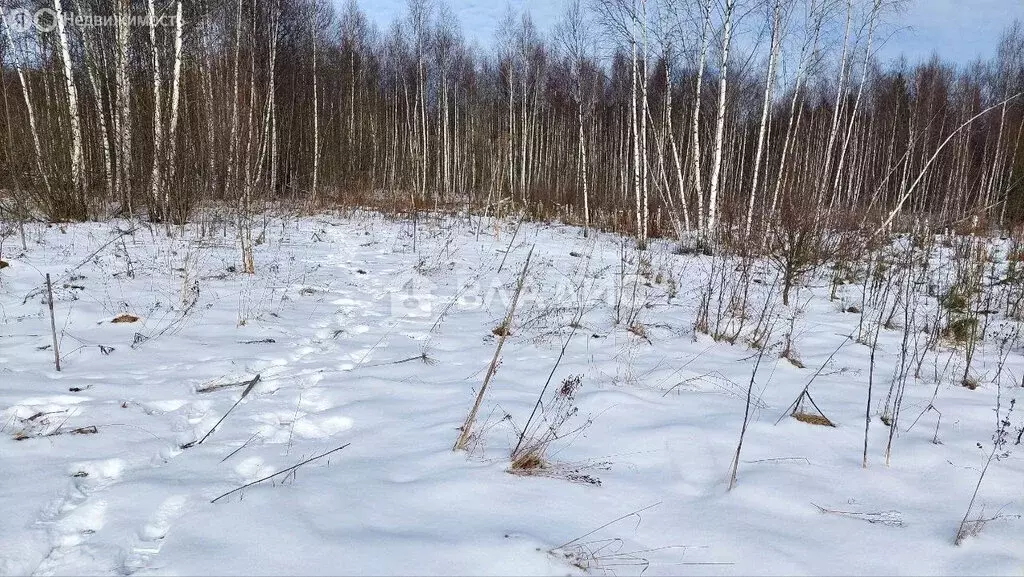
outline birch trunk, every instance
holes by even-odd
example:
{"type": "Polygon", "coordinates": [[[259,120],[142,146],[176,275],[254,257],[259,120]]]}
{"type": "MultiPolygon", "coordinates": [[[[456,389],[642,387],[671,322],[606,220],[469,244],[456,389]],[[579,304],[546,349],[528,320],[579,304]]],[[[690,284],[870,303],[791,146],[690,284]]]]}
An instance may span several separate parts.
{"type": "Polygon", "coordinates": [[[154,0],[148,0],[147,6],[149,21],[149,33],[153,70],[153,158],[152,162],[150,191],[152,207],[151,220],[155,221],[165,217],[165,211],[166,207],[162,205],[161,199],[162,178],[161,174],[163,137],[162,132],[162,102],[159,54],[156,32],[156,16],[154,0]]]}
{"type": "MultiPolygon", "coordinates": [[[[637,77],[639,73],[638,67],[637,43],[634,35],[631,39],[631,79],[630,122],[632,131],[633,181],[635,200],[636,233],[638,245],[642,248],[645,244],[643,208],[643,201],[641,187],[641,171],[640,142],[637,101],[638,96],[637,77]]],[[[632,23],[635,28],[636,23],[635,18],[632,23]]]]}
{"type": "Polygon", "coordinates": [[[707,55],[710,43],[711,13],[712,0],[707,0],[703,6],[703,15],[701,31],[701,47],[698,61],[693,106],[693,112],[691,128],[692,156],[692,168],[694,187],[697,198],[697,216],[698,226],[703,230],[705,221],[704,194],[701,175],[700,117],[702,100],[703,80],[706,64],[707,55]]]}
{"type": "MultiPolygon", "coordinates": [[[[95,109],[100,130],[101,146],[104,164],[104,176],[108,202],[112,202],[114,198],[114,191],[112,157],[110,147],[109,129],[104,110],[105,101],[101,84],[98,78],[97,70],[100,66],[97,56],[93,48],[89,33],[83,28],[82,33],[82,39],[86,73],[94,96],[95,109]]],[[[85,13],[79,0],[75,0],[75,5],[78,13],[85,13]]]]}
{"type": "Polygon", "coordinates": [[[689,211],[682,168],[682,165],[672,122],[672,83],[669,60],[666,56],[665,69],[666,95],[666,129],[670,146],[681,205],[685,230],[688,234],[691,228],[689,211]]]}
{"type": "Polygon", "coordinates": [[[641,109],[640,148],[641,170],[642,213],[641,243],[645,248],[648,241],[650,212],[649,207],[648,175],[649,169],[648,161],[647,128],[648,90],[647,85],[648,71],[647,67],[648,55],[648,37],[646,8],[648,0],[641,0],[641,26],[643,53],[642,54],[640,84],[641,82],[641,109]]]}
{"type": "Polygon", "coordinates": [[[881,0],[874,0],[869,19],[869,27],[865,51],[857,93],[850,116],[843,144],[837,164],[835,179],[832,185],[832,193],[830,198],[829,209],[831,211],[836,206],[839,184],[855,122],[859,111],[868,72],[868,66],[871,59],[874,34],[879,12],[881,8],[881,0]]]}
{"type": "Polygon", "coordinates": [[[777,60],[781,47],[782,30],[781,13],[782,9],[781,0],[775,0],[772,15],[771,48],[766,79],[755,155],[751,188],[749,194],[745,234],[748,238],[751,232],[756,197],[757,197],[762,156],[765,146],[766,136],[773,91],[776,80],[775,75],[775,69],[777,60]]]}
{"type": "Polygon", "coordinates": [[[584,236],[589,236],[590,218],[587,160],[587,156],[584,127],[583,103],[579,101],[577,109],[578,131],[580,174],[582,189],[584,220],[584,236]]]}
{"type": "MultiPolygon", "coordinates": [[[[174,55],[174,60],[172,76],[171,103],[168,137],[168,164],[166,170],[167,178],[172,178],[176,171],[176,141],[179,107],[180,77],[182,42],[182,29],[183,25],[182,14],[182,0],[177,0],[175,18],[174,55]]],[[[171,216],[171,207],[169,193],[169,187],[165,183],[163,200],[165,209],[165,218],[169,220],[171,216]]],[[[185,215],[181,215],[183,222],[185,215]]]]}
{"type": "MultiPolygon", "coordinates": [[[[821,199],[825,192],[823,189],[830,176],[832,168],[833,151],[838,133],[839,121],[842,110],[845,106],[845,101],[843,97],[846,91],[848,53],[850,32],[853,8],[853,0],[847,0],[847,7],[842,54],[839,65],[839,74],[838,83],[831,127],[824,153],[824,167],[815,180],[814,196],[816,209],[821,207],[821,199]]],[[[815,221],[819,220],[822,210],[815,210],[815,221]]]]}
{"type": "Polygon", "coordinates": [[[320,151],[319,117],[317,71],[317,35],[315,18],[316,14],[315,3],[311,8],[311,15],[310,20],[312,39],[312,79],[313,101],[313,162],[312,185],[310,202],[313,207],[318,201],[318,186],[320,151]]]}
{"type": "Polygon", "coordinates": [[[825,13],[820,12],[815,15],[817,4],[816,0],[812,0],[809,13],[814,20],[813,35],[811,42],[805,42],[801,49],[800,62],[797,69],[793,96],[791,100],[788,120],[779,163],[779,170],[776,176],[772,199],[766,217],[770,219],[774,218],[791,147],[794,132],[799,129],[803,107],[797,112],[797,107],[807,67],[811,57],[817,53],[820,33],[825,13]]]}
{"type": "Polygon", "coordinates": [[[720,74],[715,144],[711,178],[709,187],[708,214],[705,230],[709,234],[714,234],[718,221],[718,200],[720,184],[724,143],[724,125],[725,121],[728,72],[728,63],[733,21],[732,23],[735,0],[726,0],[725,7],[721,70],[720,74]]]}
{"type": "Polygon", "coordinates": [[[85,190],[82,148],[82,142],[77,92],[72,71],[72,65],[61,0],[54,0],[54,8],[61,53],[67,100],[67,104],[71,134],[71,169],[74,192],[79,210],[85,211],[85,190]]]}
{"type": "Polygon", "coordinates": [[[116,42],[115,95],[115,121],[116,159],[116,195],[123,202],[128,214],[132,212],[132,192],[130,188],[131,176],[131,152],[132,146],[131,123],[131,102],[128,71],[129,51],[129,28],[128,23],[130,0],[120,0],[118,4],[119,12],[115,30],[116,42]]]}

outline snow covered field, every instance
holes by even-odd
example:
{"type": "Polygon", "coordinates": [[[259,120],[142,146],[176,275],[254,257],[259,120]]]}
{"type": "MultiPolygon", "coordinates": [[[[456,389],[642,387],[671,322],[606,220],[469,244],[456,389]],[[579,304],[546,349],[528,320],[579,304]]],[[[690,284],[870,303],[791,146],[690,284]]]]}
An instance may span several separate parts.
{"type": "MultiPolygon", "coordinates": [[[[641,574],[1024,574],[1024,449],[1009,442],[1010,455],[990,464],[975,508],[994,520],[958,547],[952,540],[991,450],[998,393],[1004,414],[1024,375],[1022,351],[1008,353],[1003,387],[993,384],[1000,349],[991,338],[980,345],[974,365],[982,383],[975,391],[958,385],[956,352],[944,348],[928,357],[922,380],[910,379],[889,467],[883,461],[889,430],[876,416],[871,426],[868,469],[861,466],[870,348],[852,341],[860,316],[842,310],[860,301],[860,285],[846,285],[837,302],[815,279],[802,288],[775,333],[791,332],[802,369],[772,351],[760,362],[735,489],[727,490],[757,351],[741,342],[732,345],[692,331],[708,257],[676,255],[666,241],[641,254],[617,237],[553,225],[496,226],[476,219],[423,219],[416,225],[362,213],[347,217],[272,218],[259,232],[256,275],[235,273],[239,260],[234,233],[189,226],[184,236],[127,222],[28,227],[28,251],[12,236],[3,243],[0,289],[0,574],[641,574]],[[582,377],[546,469],[527,476],[508,473],[510,453],[567,339],[551,391],[575,374],[582,377]],[[525,289],[480,413],[470,452],[451,451],[492,359],[513,287],[533,246],[525,289]],[[816,426],[787,417],[787,407],[822,366],[811,388],[814,400],[836,427],[816,426]],[[43,274],[52,276],[63,371],[55,371],[43,274]],[[347,448],[210,503],[224,493],[346,444],[347,448]],[[138,316],[137,322],[110,322],[123,313],[138,316]]],[[[897,366],[903,331],[882,329],[876,354],[874,414],[879,410],[897,366]]]]}

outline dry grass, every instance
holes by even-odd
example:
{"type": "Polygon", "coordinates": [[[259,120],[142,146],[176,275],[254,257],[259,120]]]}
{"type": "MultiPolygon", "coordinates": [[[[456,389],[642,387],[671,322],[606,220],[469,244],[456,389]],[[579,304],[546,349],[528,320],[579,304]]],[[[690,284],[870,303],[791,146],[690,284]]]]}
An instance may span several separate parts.
{"type": "Polygon", "coordinates": [[[633,323],[627,330],[639,338],[644,340],[651,344],[652,342],[644,325],[637,323],[633,323]]]}
{"type": "Polygon", "coordinates": [[[786,360],[795,367],[801,369],[806,368],[805,364],[802,362],[792,349],[787,348],[780,357],[786,360]]]}
{"type": "Polygon", "coordinates": [[[557,463],[547,459],[547,453],[552,444],[566,437],[579,434],[592,423],[588,418],[584,423],[568,431],[567,424],[577,416],[579,410],[575,405],[575,397],[582,384],[582,375],[570,375],[563,380],[547,404],[540,404],[540,418],[535,425],[527,425],[527,429],[521,433],[521,442],[512,452],[508,472],[520,476],[543,476],[596,485],[600,485],[600,480],[584,471],[608,467],[610,463],[557,463]]]}
{"type": "Polygon", "coordinates": [[[15,418],[19,429],[12,436],[13,440],[18,441],[37,438],[50,437],[62,435],[89,435],[99,433],[98,428],[93,425],[67,428],[63,427],[73,415],[64,410],[51,412],[38,412],[27,418],[15,418]]]}
{"type": "Polygon", "coordinates": [[[801,411],[792,413],[791,416],[797,420],[809,424],[819,426],[836,427],[836,425],[824,415],[809,413],[801,411]]]}
{"type": "Polygon", "coordinates": [[[991,516],[986,516],[983,508],[976,516],[970,519],[965,519],[958,530],[954,542],[955,545],[961,545],[965,539],[979,536],[989,523],[998,521],[1015,520],[1020,519],[1021,515],[1012,515],[1002,514],[1001,511],[991,516]]]}
{"type": "Polygon", "coordinates": [[[138,321],[140,317],[126,313],[122,313],[110,321],[113,323],[133,323],[138,321]]]}
{"type": "Polygon", "coordinates": [[[521,451],[520,456],[513,460],[509,467],[508,472],[518,476],[546,477],[567,480],[571,482],[587,484],[598,486],[602,485],[600,479],[586,472],[597,469],[606,470],[610,468],[610,462],[591,462],[579,464],[557,463],[549,461],[540,453],[533,451],[521,451]]]}
{"type": "Polygon", "coordinates": [[[524,452],[512,461],[509,470],[516,474],[531,474],[531,472],[549,468],[549,464],[545,461],[540,453],[535,451],[524,452]]]}

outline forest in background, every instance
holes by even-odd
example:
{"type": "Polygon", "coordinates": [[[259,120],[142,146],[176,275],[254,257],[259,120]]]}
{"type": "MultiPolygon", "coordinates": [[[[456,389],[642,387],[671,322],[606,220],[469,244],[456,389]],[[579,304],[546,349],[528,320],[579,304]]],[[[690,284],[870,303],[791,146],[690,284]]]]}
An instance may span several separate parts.
{"type": "Polygon", "coordinates": [[[54,0],[5,3],[2,35],[0,185],[9,219],[79,220],[138,214],[154,221],[182,223],[203,203],[223,203],[253,215],[272,202],[299,202],[306,207],[357,206],[399,211],[462,209],[497,215],[517,213],[635,235],[641,247],[650,236],[764,240],[781,229],[790,242],[822,230],[1007,229],[1024,219],[1024,26],[1009,24],[990,59],[958,67],[935,56],[924,62],[878,61],[877,51],[896,31],[891,23],[902,6],[892,0],[573,0],[547,34],[527,14],[508,10],[491,44],[468,42],[456,12],[442,1],[410,0],[404,15],[385,28],[373,25],[355,0],[337,6],[321,0],[54,0]],[[76,15],[102,15],[102,25],[84,25],[76,15]],[[24,26],[25,13],[39,15],[40,26],[24,26]]]}

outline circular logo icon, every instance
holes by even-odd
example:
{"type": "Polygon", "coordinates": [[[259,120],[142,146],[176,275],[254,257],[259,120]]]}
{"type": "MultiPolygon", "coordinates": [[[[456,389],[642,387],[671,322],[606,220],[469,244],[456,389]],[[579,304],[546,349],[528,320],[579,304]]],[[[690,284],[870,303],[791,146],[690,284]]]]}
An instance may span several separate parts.
{"type": "Polygon", "coordinates": [[[32,13],[28,10],[24,8],[17,8],[12,10],[5,15],[5,23],[13,33],[22,33],[28,31],[34,24],[34,19],[32,13]]]}
{"type": "Polygon", "coordinates": [[[53,31],[57,25],[57,13],[52,8],[43,8],[35,12],[33,20],[35,27],[41,32],[47,33],[53,31]]]}

